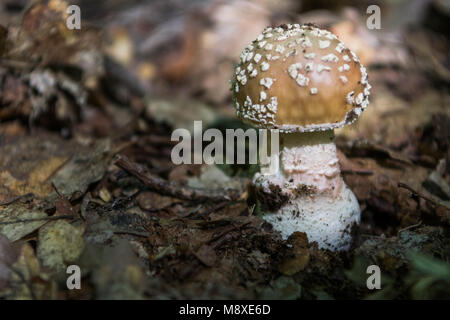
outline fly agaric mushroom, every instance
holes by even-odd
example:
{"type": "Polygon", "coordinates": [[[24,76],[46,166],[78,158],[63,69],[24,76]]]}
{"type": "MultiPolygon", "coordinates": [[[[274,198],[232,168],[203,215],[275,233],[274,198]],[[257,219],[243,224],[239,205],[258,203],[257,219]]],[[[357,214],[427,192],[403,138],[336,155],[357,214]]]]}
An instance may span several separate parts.
{"type": "Polygon", "coordinates": [[[367,106],[370,90],[366,70],[354,53],[350,50],[332,33],[309,24],[303,25],[294,24],[267,28],[242,52],[240,64],[236,67],[234,79],[230,83],[238,118],[258,128],[279,129],[280,145],[276,171],[269,174],[256,174],[254,178],[258,201],[264,214],[263,218],[282,234],[284,240],[295,231],[305,232],[310,242],[317,242],[319,247],[332,250],[347,250],[351,246],[351,227],[360,223],[360,208],[355,196],[342,180],[334,140],[334,129],[354,122],[367,106]]]}

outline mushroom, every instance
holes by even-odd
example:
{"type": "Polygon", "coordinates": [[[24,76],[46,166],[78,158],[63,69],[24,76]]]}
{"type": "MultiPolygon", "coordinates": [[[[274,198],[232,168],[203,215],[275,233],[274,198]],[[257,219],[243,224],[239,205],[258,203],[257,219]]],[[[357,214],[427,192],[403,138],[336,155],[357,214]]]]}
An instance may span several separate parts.
{"type": "Polygon", "coordinates": [[[350,50],[332,33],[309,24],[305,25],[291,24],[273,28],[268,26],[242,53],[240,64],[236,67],[234,78],[230,83],[237,115],[241,120],[258,128],[279,129],[280,153],[275,155],[278,159],[275,172],[256,174],[253,181],[257,191],[257,198],[263,212],[263,218],[279,231],[285,240],[295,231],[305,232],[310,242],[317,242],[319,247],[335,251],[348,250],[352,240],[351,231],[360,221],[360,208],[355,196],[342,179],[334,139],[334,130],[355,121],[369,103],[370,86],[367,80],[366,70],[354,53],[350,50]]]}

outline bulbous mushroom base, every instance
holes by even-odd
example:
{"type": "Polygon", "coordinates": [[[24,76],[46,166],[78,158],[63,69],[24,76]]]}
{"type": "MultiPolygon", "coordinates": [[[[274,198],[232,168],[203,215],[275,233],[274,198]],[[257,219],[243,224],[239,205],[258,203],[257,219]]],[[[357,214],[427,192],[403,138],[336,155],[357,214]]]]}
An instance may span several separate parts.
{"type": "Polygon", "coordinates": [[[312,197],[308,195],[303,196],[290,200],[285,204],[275,213],[268,213],[264,214],[263,219],[271,224],[275,230],[279,231],[284,239],[287,239],[292,233],[297,231],[306,233],[308,237],[309,242],[317,242],[319,248],[335,251],[349,250],[352,240],[351,230],[353,226],[359,224],[360,220],[360,210],[358,202],[354,194],[344,183],[337,197],[333,199],[328,193],[317,194],[312,197]]]}

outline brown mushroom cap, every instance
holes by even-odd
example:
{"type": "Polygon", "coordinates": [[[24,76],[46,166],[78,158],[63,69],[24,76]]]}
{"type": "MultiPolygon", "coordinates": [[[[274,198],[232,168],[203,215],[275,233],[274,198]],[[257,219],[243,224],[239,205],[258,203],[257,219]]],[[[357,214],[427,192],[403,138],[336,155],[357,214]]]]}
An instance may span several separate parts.
{"type": "Polygon", "coordinates": [[[236,68],[231,87],[235,107],[239,118],[248,123],[260,128],[277,128],[284,132],[307,131],[316,131],[332,129],[346,125],[357,119],[369,102],[370,86],[367,80],[366,69],[361,65],[357,56],[330,32],[310,25],[296,25],[285,25],[275,28],[267,27],[257,39],[242,52],[240,64],[236,68]]]}

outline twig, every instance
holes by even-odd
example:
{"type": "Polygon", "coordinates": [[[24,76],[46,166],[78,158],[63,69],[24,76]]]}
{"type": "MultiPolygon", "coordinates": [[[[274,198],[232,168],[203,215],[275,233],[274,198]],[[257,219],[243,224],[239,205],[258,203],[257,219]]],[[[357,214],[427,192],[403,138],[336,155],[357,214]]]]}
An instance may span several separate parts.
{"type": "MultiPolygon", "coordinates": [[[[217,212],[235,203],[236,202],[230,201],[224,201],[222,202],[221,202],[217,205],[197,215],[196,214],[196,218],[202,218],[207,216],[213,212],[217,212]]],[[[193,214],[192,212],[189,216],[193,214]]]]}
{"type": "Polygon", "coordinates": [[[440,206],[445,208],[450,211],[450,207],[442,203],[440,203],[425,195],[416,191],[405,183],[399,182],[398,185],[398,187],[406,189],[412,193],[414,195],[424,199],[425,200],[435,205],[436,206],[440,206]]]}
{"type": "Polygon", "coordinates": [[[54,190],[56,193],[59,199],[63,201],[69,201],[64,197],[65,196],[61,194],[53,182],[51,182],[51,185],[54,190]]]}
{"type": "Polygon", "coordinates": [[[422,223],[422,221],[419,221],[418,223],[405,227],[399,230],[398,230],[397,234],[398,236],[401,232],[412,229],[413,228],[420,226],[422,223]]]}
{"type": "Polygon", "coordinates": [[[115,164],[125,171],[134,176],[147,186],[149,190],[165,196],[168,196],[184,200],[205,202],[206,201],[221,201],[238,199],[240,195],[236,190],[228,191],[226,195],[224,192],[216,192],[208,190],[201,190],[165,180],[152,174],[142,166],[129,160],[128,158],[122,155],[116,155],[115,164]]]}
{"type": "Polygon", "coordinates": [[[205,243],[210,244],[218,240],[224,236],[234,231],[239,231],[247,227],[252,222],[247,222],[239,226],[233,225],[228,229],[214,236],[209,240],[205,243]]]}

